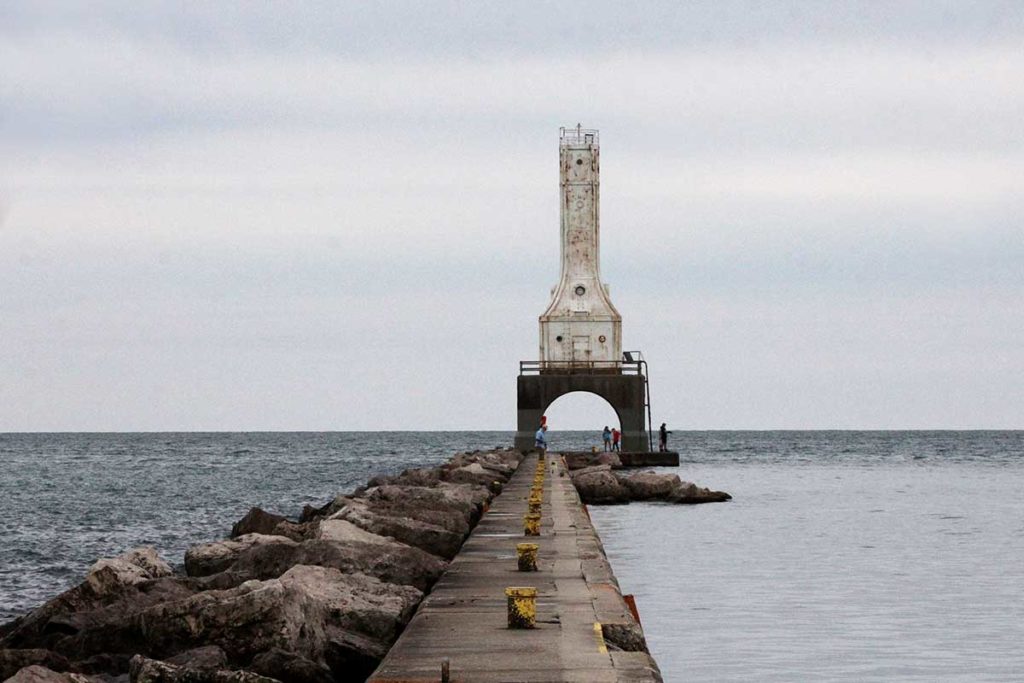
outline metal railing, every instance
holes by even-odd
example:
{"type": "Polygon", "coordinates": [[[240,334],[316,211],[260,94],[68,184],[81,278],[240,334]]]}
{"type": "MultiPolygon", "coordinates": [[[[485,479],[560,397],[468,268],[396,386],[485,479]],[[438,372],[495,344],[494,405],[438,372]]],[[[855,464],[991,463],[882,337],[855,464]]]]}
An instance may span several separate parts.
{"type": "Polygon", "coordinates": [[[580,124],[575,127],[567,128],[564,127],[560,128],[560,146],[578,145],[599,144],[599,132],[595,129],[583,129],[580,124]]]}
{"type": "Polygon", "coordinates": [[[586,361],[568,360],[566,361],[520,361],[520,375],[555,374],[611,374],[634,375],[642,374],[641,370],[642,360],[605,361],[586,361]]]}

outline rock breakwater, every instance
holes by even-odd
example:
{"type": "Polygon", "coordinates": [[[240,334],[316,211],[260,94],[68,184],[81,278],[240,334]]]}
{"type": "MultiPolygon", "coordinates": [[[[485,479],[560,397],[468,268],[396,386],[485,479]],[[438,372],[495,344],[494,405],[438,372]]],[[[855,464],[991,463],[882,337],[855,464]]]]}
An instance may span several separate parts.
{"type": "Polygon", "coordinates": [[[624,504],[633,501],[656,501],[678,504],[697,504],[732,500],[731,494],[721,491],[714,491],[680,479],[678,475],[650,471],[628,474],[622,471],[622,465],[615,453],[602,453],[586,456],[578,454],[566,459],[571,478],[583,502],[587,504],[624,504]]]}
{"type": "Polygon", "coordinates": [[[191,547],[184,557],[184,573],[175,572],[152,548],[141,548],[94,563],[81,583],[20,618],[0,626],[0,680],[47,682],[295,681],[301,683],[363,681],[372,672],[492,500],[523,459],[518,450],[497,450],[459,454],[440,467],[407,470],[396,476],[377,477],[349,494],[340,495],[319,508],[307,506],[294,520],[254,508],[233,526],[230,538],[191,547]]]}

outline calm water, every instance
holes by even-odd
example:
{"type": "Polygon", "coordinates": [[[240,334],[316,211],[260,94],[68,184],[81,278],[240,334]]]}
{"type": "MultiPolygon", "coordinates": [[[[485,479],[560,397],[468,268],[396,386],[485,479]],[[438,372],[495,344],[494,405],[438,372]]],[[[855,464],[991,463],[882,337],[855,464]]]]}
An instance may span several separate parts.
{"type": "MultiPolygon", "coordinates": [[[[623,589],[635,594],[652,650],[668,681],[921,680],[1024,681],[1024,464],[1024,432],[676,432],[673,443],[682,453],[681,477],[733,493],[732,503],[689,508],[650,504],[591,509],[623,589]]],[[[321,503],[379,473],[442,461],[456,451],[510,444],[509,432],[455,433],[120,434],[0,435],[0,621],[22,612],[78,580],[92,560],[143,544],[155,545],[169,562],[179,563],[188,544],[222,536],[251,505],[295,516],[304,503],[321,503]]],[[[555,446],[589,447],[595,435],[554,433],[555,446]]]]}

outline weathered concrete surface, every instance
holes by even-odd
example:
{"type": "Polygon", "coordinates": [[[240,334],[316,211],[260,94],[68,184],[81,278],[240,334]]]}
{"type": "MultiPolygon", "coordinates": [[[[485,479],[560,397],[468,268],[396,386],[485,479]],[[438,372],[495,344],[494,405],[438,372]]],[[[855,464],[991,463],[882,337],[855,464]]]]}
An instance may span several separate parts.
{"type": "Polygon", "coordinates": [[[523,541],[523,516],[538,457],[528,456],[485,515],[369,681],[376,683],[440,681],[442,660],[450,659],[451,680],[476,683],[562,681],[566,682],[661,681],[656,664],[646,651],[626,651],[605,640],[603,625],[622,625],[609,627],[608,633],[631,635],[620,639],[634,649],[642,639],[642,632],[626,606],[595,531],[569,477],[560,462],[552,473],[553,456],[549,456],[542,509],[541,536],[527,539],[539,545],[538,572],[518,573],[515,544],[523,541]],[[512,585],[537,587],[537,628],[530,630],[508,630],[504,589],[512,585]]]}

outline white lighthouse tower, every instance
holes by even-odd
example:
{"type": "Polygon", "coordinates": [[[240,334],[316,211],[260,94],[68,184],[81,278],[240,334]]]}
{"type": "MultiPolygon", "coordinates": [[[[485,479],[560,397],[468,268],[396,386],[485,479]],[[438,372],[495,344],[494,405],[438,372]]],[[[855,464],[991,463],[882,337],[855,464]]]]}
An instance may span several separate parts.
{"type": "Polygon", "coordinates": [[[559,146],[561,202],[561,273],[559,283],[552,289],[552,301],[539,319],[540,333],[540,357],[542,371],[558,371],[568,368],[587,368],[594,371],[617,372],[622,358],[621,316],[611,302],[607,285],[601,281],[599,251],[599,146],[598,131],[583,129],[579,126],[561,129],[559,146]]]}

